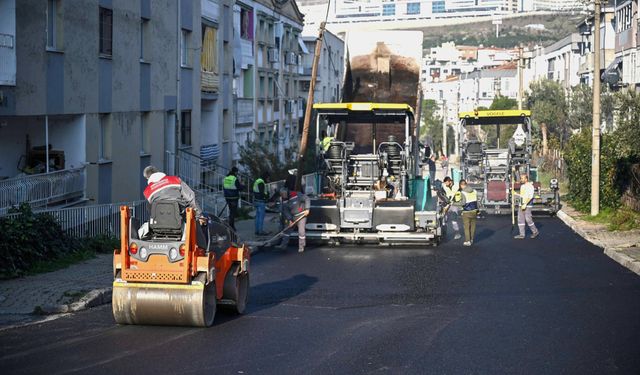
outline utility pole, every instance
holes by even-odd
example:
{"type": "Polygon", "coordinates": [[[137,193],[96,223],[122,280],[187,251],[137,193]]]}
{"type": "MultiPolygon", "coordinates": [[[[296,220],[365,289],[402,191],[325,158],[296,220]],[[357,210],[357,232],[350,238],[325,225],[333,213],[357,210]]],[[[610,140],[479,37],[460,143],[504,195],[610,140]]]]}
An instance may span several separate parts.
{"type": "Polygon", "coordinates": [[[313,62],[308,96],[303,125],[303,130],[300,143],[298,167],[296,179],[296,186],[295,184],[296,191],[301,191],[302,187],[302,176],[304,172],[304,167],[305,161],[304,157],[307,149],[308,137],[314,99],[314,94],[319,61],[322,50],[322,46],[324,33],[326,22],[322,22],[320,25],[318,37],[316,43],[313,62]]]}
{"type": "Polygon", "coordinates": [[[524,83],[524,79],[523,74],[524,69],[523,52],[523,48],[521,44],[518,49],[519,50],[518,71],[518,81],[519,79],[518,88],[518,109],[521,110],[523,109],[524,83]]]}
{"type": "Polygon", "coordinates": [[[442,132],[442,151],[445,156],[448,156],[447,149],[447,111],[446,100],[443,100],[442,113],[443,113],[442,132]]]}
{"type": "Polygon", "coordinates": [[[594,40],[593,47],[594,45],[593,87],[593,100],[592,145],[592,165],[591,188],[591,216],[596,216],[599,212],[599,202],[600,154],[600,41],[600,24],[601,0],[594,0],[594,40]]]}

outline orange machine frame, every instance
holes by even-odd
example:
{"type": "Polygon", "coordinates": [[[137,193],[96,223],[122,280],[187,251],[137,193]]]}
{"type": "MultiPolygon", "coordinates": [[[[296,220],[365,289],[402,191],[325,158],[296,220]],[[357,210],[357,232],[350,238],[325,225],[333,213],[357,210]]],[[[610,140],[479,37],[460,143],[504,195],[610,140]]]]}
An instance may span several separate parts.
{"type": "Polygon", "coordinates": [[[164,255],[151,255],[146,262],[140,262],[135,259],[131,259],[129,252],[129,220],[131,216],[129,206],[120,206],[120,227],[121,233],[120,248],[114,250],[113,267],[115,277],[117,271],[121,270],[121,279],[128,282],[153,283],[167,283],[188,284],[200,272],[206,272],[208,282],[213,281],[212,274],[215,275],[217,299],[223,298],[224,283],[226,276],[234,262],[240,262],[240,272],[248,271],[250,252],[246,245],[229,247],[219,259],[215,259],[214,252],[207,253],[196,245],[196,227],[194,211],[190,208],[186,209],[186,220],[185,257],[182,261],[171,263],[164,255]]]}

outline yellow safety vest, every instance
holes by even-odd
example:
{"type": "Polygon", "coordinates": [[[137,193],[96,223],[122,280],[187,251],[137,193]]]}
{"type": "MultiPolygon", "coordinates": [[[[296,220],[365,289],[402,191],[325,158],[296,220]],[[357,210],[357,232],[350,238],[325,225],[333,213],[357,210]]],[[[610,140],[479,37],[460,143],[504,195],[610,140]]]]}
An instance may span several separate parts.
{"type": "Polygon", "coordinates": [[[333,140],[335,138],[331,137],[327,136],[328,137],[323,138],[321,142],[321,146],[323,150],[323,151],[327,151],[330,146],[330,144],[333,140]]]}
{"type": "Polygon", "coordinates": [[[236,185],[237,177],[233,175],[229,175],[224,178],[223,183],[224,196],[227,198],[235,198],[239,197],[239,193],[238,193],[236,185]]]}

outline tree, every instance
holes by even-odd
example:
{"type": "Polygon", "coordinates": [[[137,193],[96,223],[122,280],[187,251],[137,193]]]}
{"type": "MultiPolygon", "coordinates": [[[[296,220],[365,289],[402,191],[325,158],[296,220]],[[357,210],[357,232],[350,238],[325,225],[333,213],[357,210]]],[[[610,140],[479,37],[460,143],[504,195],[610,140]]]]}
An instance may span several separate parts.
{"type": "Polygon", "coordinates": [[[500,95],[495,97],[489,109],[492,110],[507,110],[516,109],[518,108],[518,104],[517,100],[504,96],[500,95]]]}
{"type": "Polygon", "coordinates": [[[435,114],[438,109],[439,111],[439,106],[435,100],[429,99],[422,102],[423,126],[421,129],[420,139],[424,142],[430,138],[431,140],[433,149],[436,150],[440,148],[442,143],[442,117],[435,114]]]}
{"type": "MultiPolygon", "coordinates": [[[[572,88],[572,92],[570,97],[569,110],[568,127],[574,130],[592,127],[592,108],[593,104],[592,87],[585,84],[580,84],[572,88]]],[[[602,85],[601,100],[601,115],[602,119],[606,124],[609,129],[613,124],[613,116],[615,105],[615,98],[606,85],[602,85]]]]}
{"type": "Polygon", "coordinates": [[[526,100],[527,106],[532,112],[533,127],[539,129],[542,140],[542,155],[548,155],[548,140],[549,136],[554,136],[563,140],[567,131],[567,103],[564,90],[560,84],[551,80],[546,79],[533,82],[530,86],[530,91],[527,96],[526,100]]]}
{"type": "MultiPolygon", "coordinates": [[[[255,141],[250,141],[239,148],[240,158],[239,163],[252,178],[256,178],[260,177],[267,178],[271,181],[286,179],[289,169],[297,168],[293,156],[293,150],[289,148],[285,150],[284,162],[280,161],[279,155],[271,151],[268,145],[255,141]]],[[[252,183],[250,180],[248,183],[252,183]]]]}

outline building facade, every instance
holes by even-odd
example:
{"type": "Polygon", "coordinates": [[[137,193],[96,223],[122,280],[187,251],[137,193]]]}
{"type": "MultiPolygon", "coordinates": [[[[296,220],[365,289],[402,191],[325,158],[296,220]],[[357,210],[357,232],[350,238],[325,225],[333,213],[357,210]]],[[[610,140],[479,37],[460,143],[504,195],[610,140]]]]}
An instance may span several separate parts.
{"type": "MultiPolygon", "coordinates": [[[[321,55],[318,65],[315,89],[314,94],[314,102],[318,103],[325,102],[341,102],[342,84],[344,76],[344,61],[345,45],[342,39],[325,29],[321,55]]],[[[315,52],[317,37],[317,30],[315,36],[312,36],[314,30],[305,29],[303,33],[303,40],[309,54],[303,55],[303,74],[300,81],[300,91],[302,95],[306,94],[310,88],[311,73],[315,52]]]]}
{"type": "Polygon", "coordinates": [[[191,0],[46,0],[0,0],[0,125],[0,177],[10,178],[20,174],[60,170],[81,169],[86,179],[85,198],[94,203],[139,200],[145,184],[140,172],[149,164],[164,166],[166,151],[179,149],[196,150],[200,148],[200,74],[200,60],[195,52],[200,47],[201,27],[200,2],[191,0]]]}

